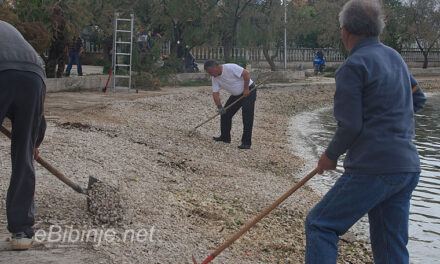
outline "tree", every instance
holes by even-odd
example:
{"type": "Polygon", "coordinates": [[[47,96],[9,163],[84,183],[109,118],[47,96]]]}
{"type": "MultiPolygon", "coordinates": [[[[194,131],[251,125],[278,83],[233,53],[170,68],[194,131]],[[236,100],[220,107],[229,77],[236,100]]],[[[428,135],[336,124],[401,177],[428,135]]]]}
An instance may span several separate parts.
{"type": "Polygon", "coordinates": [[[283,44],[284,14],[283,7],[278,0],[265,0],[251,6],[249,8],[248,16],[245,17],[240,28],[239,40],[247,46],[263,47],[263,54],[271,69],[271,71],[275,71],[276,67],[274,60],[278,55],[279,50],[283,44]],[[269,51],[273,49],[277,52],[271,55],[269,51]]]}
{"type": "Polygon", "coordinates": [[[413,38],[424,57],[423,69],[428,67],[428,57],[429,53],[433,47],[437,44],[440,37],[440,10],[439,12],[440,0],[410,0],[408,7],[408,16],[409,32],[413,37],[413,38]]]}
{"type": "Polygon", "coordinates": [[[257,3],[260,1],[252,0],[225,0],[221,1],[218,1],[218,10],[217,19],[216,23],[220,38],[220,42],[224,48],[224,54],[226,63],[231,61],[231,56],[230,51],[236,46],[237,42],[237,35],[239,24],[241,20],[245,15],[245,10],[252,4],[257,3]]]}
{"type": "Polygon", "coordinates": [[[338,0],[336,1],[322,1],[303,3],[302,1],[294,2],[294,7],[289,9],[288,35],[295,44],[299,46],[311,47],[315,48],[320,47],[337,47],[342,48],[340,37],[340,32],[338,18],[339,11],[345,2],[344,0],[338,0]]]}
{"type": "Polygon", "coordinates": [[[407,7],[404,6],[401,1],[397,0],[384,0],[384,6],[386,18],[386,26],[382,34],[381,39],[383,43],[393,48],[400,53],[404,45],[410,41],[410,35],[406,32],[408,32],[408,25],[405,21],[405,14],[407,7]]]}
{"type": "Polygon", "coordinates": [[[155,0],[151,21],[162,30],[162,35],[171,40],[171,51],[174,56],[181,57],[182,53],[187,45],[191,48],[198,45],[201,45],[211,39],[214,33],[213,13],[216,6],[217,0],[155,0]]]}

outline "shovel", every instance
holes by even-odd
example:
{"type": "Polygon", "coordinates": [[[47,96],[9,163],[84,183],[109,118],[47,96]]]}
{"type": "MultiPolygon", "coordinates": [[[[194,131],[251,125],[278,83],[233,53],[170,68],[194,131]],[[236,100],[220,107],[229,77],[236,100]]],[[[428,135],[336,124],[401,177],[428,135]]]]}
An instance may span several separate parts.
{"type": "MultiPolygon", "coordinates": [[[[208,256],[201,264],[205,264],[209,263],[225,249],[233,243],[242,235],[257,223],[274,209],[285,200],[298,189],[303,185],[317,173],[318,169],[316,168],[294,186],[277,200],[269,207],[245,226],[241,229],[231,238],[222,245],[213,253],[208,256]]],[[[198,264],[194,256],[192,256],[193,264],[198,264]]]]}
{"type": "MultiPolygon", "coordinates": [[[[89,181],[87,190],[81,187],[77,184],[73,182],[65,176],[58,170],[50,164],[45,160],[39,156],[36,160],[39,163],[60,180],[77,192],[81,194],[88,195],[88,191],[94,183],[98,183],[101,182],[97,179],[93,177],[89,176],[89,181]]],[[[7,129],[1,125],[0,129],[2,133],[10,139],[12,139],[12,137],[11,132],[7,129]]]]}

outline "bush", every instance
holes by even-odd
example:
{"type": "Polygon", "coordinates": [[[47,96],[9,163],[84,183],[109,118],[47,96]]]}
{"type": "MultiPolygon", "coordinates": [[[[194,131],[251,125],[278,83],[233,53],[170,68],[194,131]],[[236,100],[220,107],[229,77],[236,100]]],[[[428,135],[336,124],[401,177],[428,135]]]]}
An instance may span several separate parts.
{"type": "Polygon", "coordinates": [[[141,73],[134,74],[132,77],[132,87],[133,89],[146,90],[160,90],[161,83],[159,79],[153,76],[151,73],[147,72],[139,72],[141,73]]]}

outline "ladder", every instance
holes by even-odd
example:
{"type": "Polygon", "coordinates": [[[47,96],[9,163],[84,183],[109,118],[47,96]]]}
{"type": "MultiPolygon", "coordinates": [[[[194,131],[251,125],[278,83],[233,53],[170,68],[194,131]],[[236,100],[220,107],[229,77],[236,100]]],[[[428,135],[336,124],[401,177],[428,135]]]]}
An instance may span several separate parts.
{"type": "Polygon", "coordinates": [[[112,59],[113,65],[112,86],[113,92],[138,92],[138,89],[131,89],[132,77],[131,79],[132,65],[133,34],[134,22],[134,14],[130,14],[130,18],[120,18],[117,12],[114,15],[114,23],[113,54],[112,59]]]}

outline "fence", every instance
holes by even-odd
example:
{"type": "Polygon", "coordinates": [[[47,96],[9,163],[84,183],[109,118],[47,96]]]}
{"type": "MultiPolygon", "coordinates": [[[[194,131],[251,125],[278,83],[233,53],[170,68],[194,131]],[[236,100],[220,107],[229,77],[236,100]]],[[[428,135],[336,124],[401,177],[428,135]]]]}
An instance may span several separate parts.
{"type": "MultiPolygon", "coordinates": [[[[196,60],[200,61],[209,60],[224,60],[224,47],[195,47],[190,50],[196,60]]],[[[262,48],[233,48],[230,53],[232,57],[245,59],[248,61],[257,62],[266,60],[264,56],[262,48]]],[[[305,48],[291,48],[287,50],[287,62],[312,61],[315,54],[319,49],[305,48]]],[[[424,57],[421,51],[416,48],[408,48],[401,51],[402,56],[406,62],[424,62],[424,57]]],[[[327,62],[342,62],[345,58],[338,49],[330,48],[321,49],[325,56],[327,62]]],[[[89,41],[84,41],[84,48],[86,53],[102,53],[103,51],[101,46],[89,41]]],[[[269,55],[271,56],[276,55],[274,59],[275,62],[284,62],[284,49],[279,49],[277,50],[269,50],[269,55]]],[[[440,49],[435,49],[430,51],[428,58],[429,62],[440,62],[440,49]]],[[[170,55],[170,41],[166,41],[162,43],[161,51],[162,55],[170,55]]]]}
{"type": "MultiPolygon", "coordinates": [[[[224,47],[194,47],[191,51],[196,60],[206,60],[210,59],[221,60],[224,56],[224,47]]],[[[231,51],[231,57],[238,58],[242,58],[248,61],[264,61],[266,60],[264,56],[262,48],[233,48],[231,51]]],[[[286,57],[288,62],[297,61],[309,61],[313,60],[314,54],[319,49],[303,48],[295,48],[293,49],[287,49],[287,55],[286,57]]],[[[334,49],[321,49],[325,55],[327,61],[331,62],[336,61],[343,61],[344,57],[338,50],[334,49]]],[[[279,62],[284,61],[284,49],[279,49],[277,50],[270,50],[269,53],[270,56],[276,55],[274,59],[275,62],[279,62]]]]}
{"type": "MultiPolygon", "coordinates": [[[[224,56],[224,47],[194,47],[191,51],[196,60],[206,60],[210,59],[221,60],[224,56]]],[[[262,48],[235,48],[231,50],[231,56],[237,58],[242,58],[251,61],[265,61],[265,59],[262,48]]],[[[306,61],[312,61],[315,55],[315,53],[319,49],[306,48],[293,48],[291,49],[287,49],[287,57],[286,55],[287,62],[306,61]]],[[[424,62],[424,57],[422,53],[419,49],[405,49],[400,52],[406,62],[424,62]]],[[[342,62],[345,58],[338,49],[329,48],[320,49],[325,54],[326,61],[331,62],[342,62]]],[[[276,55],[274,59],[275,62],[284,62],[284,49],[279,49],[277,50],[270,50],[268,55],[276,55]]],[[[431,62],[440,62],[440,49],[436,49],[429,52],[428,59],[431,62]]]]}
{"type": "MultiPolygon", "coordinates": [[[[415,48],[408,48],[410,49],[405,49],[401,51],[401,54],[405,61],[410,62],[422,62],[424,61],[424,57],[422,53],[419,49],[415,48]]],[[[429,52],[428,57],[428,61],[431,62],[440,62],[440,49],[434,49],[429,52]]]]}

